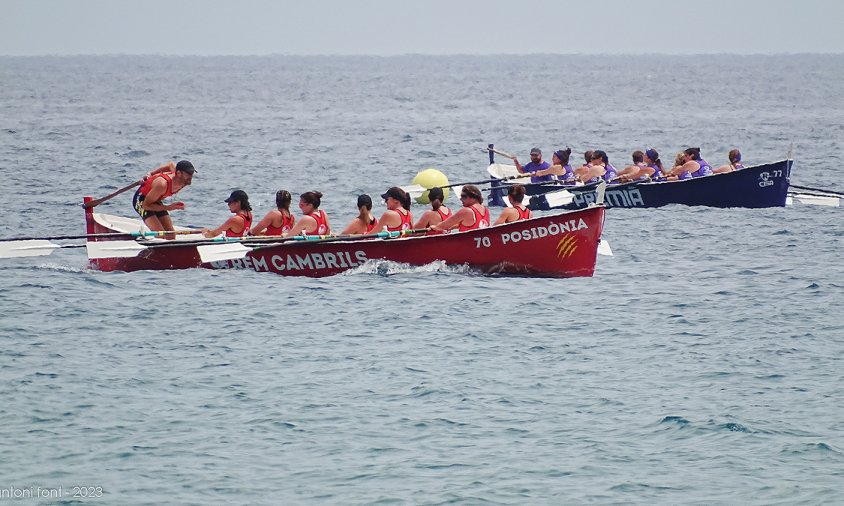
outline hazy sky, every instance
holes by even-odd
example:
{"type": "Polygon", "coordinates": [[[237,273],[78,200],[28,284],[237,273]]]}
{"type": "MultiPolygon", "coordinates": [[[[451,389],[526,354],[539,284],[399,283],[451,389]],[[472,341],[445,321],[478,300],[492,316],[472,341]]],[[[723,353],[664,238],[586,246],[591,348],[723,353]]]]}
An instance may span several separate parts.
{"type": "Polygon", "coordinates": [[[85,54],[194,54],[198,55],[295,54],[357,54],[390,55],[400,54],[653,53],[682,54],[709,53],[767,54],[812,52],[844,53],[844,1],[836,0],[545,0],[348,0],[0,0],[0,55],[85,54]]]}

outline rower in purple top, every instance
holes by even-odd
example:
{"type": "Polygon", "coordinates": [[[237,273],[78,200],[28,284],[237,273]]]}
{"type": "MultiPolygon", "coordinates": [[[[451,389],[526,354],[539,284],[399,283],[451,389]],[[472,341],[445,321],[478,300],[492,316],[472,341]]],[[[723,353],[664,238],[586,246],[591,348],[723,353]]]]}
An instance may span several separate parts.
{"type": "MultiPolygon", "coordinates": [[[[550,168],[550,164],[542,160],[542,152],[537,146],[531,149],[530,154],[531,162],[523,166],[519,162],[516,156],[512,156],[511,158],[515,164],[518,172],[523,174],[536,172],[550,168]]],[[[554,180],[554,176],[550,174],[546,174],[541,176],[533,175],[531,177],[531,183],[537,183],[546,182],[554,180]]]]}
{"type": "Polygon", "coordinates": [[[594,150],[592,153],[592,158],[589,165],[574,170],[579,180],[586,184],[596,183],[601,179],[609,183],[615,181],[618,177],[617,171],[610,163],[607,154],[601,150],[594,150]]]}
{"type": "Polygon", "coordinates": [[[644,161],[645,154],[641,150],[637,150],[632,153],[632,158],[633,164],[626,167],[617,173],[621,181],[628,182],[632,181],[643,180],[649,177],[650,173],[646,171],[647,165],[644,161]]]}
{"type": "Polygon", "coordinates": [[[678,165],[671,169],[668,175],[676,176],[680,179],[684,179],[689,176],[683,177],[683,174],[687,174],[693,178],[707,176],[713,173],[712,167],[704,160],[700,156],[700,148],[687,148],[684,152],[684,164],[678,165]]]}
{"type": "Polygon", "coordinates": [[[576,180],[575,174],[569,162],[571,153],[571,148],[556,151],[552,156],[552,164],[549,168],[537,171],[535,175],[539,177],[547,175],[551,175],[555,176],[557,181],[561,181],[565,184],[573,184],[576,180]]]}
{"type": "Polygon", "coordinates": [[[649,177],[654,181],[664,180],[665,174],[665,170],[659,156],[659,154],[655,149],[651,148],[645,151],[644,156],[644,161],[646,165],[645,171],[649,172],[649,177]]]}
{"type": "Polygon", "coordinates": [[[738,148],[731,150],[728,154],[729,164],[719,167],[712,172],[715,173],[720,173],[731,172],[737,170],[745,168],[741,162],[741,154],[738,148]]]}

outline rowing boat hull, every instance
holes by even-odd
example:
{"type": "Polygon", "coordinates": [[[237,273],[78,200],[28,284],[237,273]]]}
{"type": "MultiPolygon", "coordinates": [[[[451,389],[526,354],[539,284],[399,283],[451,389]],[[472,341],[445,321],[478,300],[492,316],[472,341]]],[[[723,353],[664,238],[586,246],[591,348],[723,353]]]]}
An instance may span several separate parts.
{"type": "MultiPolygon", "coordinates": [[[[376,239],[341,241],[322,240],[289,242],[256,246],[242,258],[203,264],[195,243],[179,244],[178,240],[148,248],[135,257],[107,258],[92,258],[91,267],[104,271],[124,271],[181,269],[201,267],[215,269],[243,269],[287,275],[317,277],[330,276],[358,266],[369,260],[386,260],[413,265],[423,265],[439,261],[449,265],[460,265],[485,274],[561,277],[591,276],[594,272],[598,247],[603,229],[605,210],[602,206],[593,206],[586,209],[535,218],[468,232],[394,239],[376,239]]],[[[89,210],[86,214],[88,233],[124,232],[108,228],[89,210]]]]}
{"type": "MultiPolygon", "coordinates": [[[[761,208],[786,206],[792,159],[747,168],[733,172],[673,182],[636,182],[606,187],[605,206],[610,207],[633,208],[652,208],[675,204],[692,206],[761,208]]],[[[579,209],[587,206],[596,199],[595,189],[572,187],[536,196],[531,198],[529,208],[536,210],[563,209],[579,209]]]]}

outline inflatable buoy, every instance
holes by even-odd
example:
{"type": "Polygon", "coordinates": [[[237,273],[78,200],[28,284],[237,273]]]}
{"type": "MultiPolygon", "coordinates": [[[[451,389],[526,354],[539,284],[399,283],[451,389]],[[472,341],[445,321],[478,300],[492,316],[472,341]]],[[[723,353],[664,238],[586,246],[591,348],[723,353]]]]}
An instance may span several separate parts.
{"type": "MultiPolygon", "coordinates": [[[[449,185],[447,176],[439,170],[432,168],[428,168],[421,171],[413,178],[412,183],[423,187],[426,189],[421,195],[415,199],[418,204],[429,204],[428,192],[427,189],[449,185]]],[[[447,200],[449,193],[449,188],[443,188],[444,200],[447,200]]]]}

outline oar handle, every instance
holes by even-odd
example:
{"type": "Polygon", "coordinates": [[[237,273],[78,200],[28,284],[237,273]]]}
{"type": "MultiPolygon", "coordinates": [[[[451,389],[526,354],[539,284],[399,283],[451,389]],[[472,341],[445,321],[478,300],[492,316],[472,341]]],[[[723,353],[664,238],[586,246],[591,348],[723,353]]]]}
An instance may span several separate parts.
{"type": "Polygon", "coordinates": [[[139,186],[143,183],[143,179],[134,182],[104,197],[86,202],[83,205],[84,208],[91,208],[96,206],[104,202],[137,186],[139,186]]]}
{"type": "Polygon", "coordinates": [[[491,152],[498,154],[507,158],[512,159],[516,156],[509,153],[501,151],[491,147],[486,147],[481,149],[484,151],[491,152]]]}

